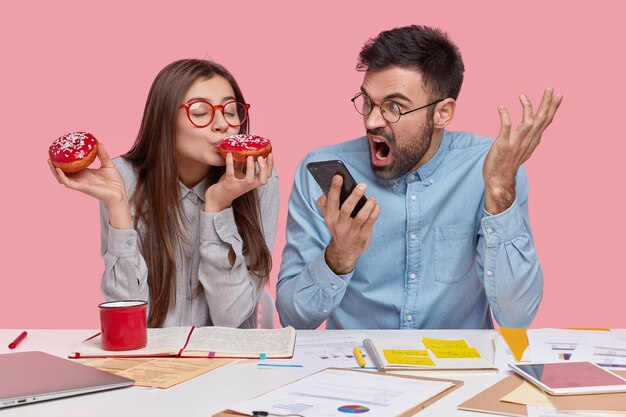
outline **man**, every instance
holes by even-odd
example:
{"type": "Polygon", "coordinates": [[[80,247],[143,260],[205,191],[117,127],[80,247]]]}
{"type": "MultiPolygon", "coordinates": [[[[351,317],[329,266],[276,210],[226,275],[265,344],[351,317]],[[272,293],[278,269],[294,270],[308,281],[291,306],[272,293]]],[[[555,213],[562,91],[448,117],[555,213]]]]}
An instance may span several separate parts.
{"type": "Polygon", "coordinates": [[[501,326],[527,327],[534,317],[542,297],[543,278],[529,225],[527,179],[522,165],[531,155],[562,101],[562,96],[547,88],[536,114],[525,94],[520,96],[524,120],[513,130],[507,110],[500,105],[501,130],[495,140],[466,133],[449,132],[444,129],[452,120],[465,69],[458,48],[438,29],[413,25],[383,32],[363,46],[356,69],[366,70],[360,92],[351,101],[363,116],[367,137],[311,151],[297,169],[289,206],[287,240],[277,287],[277,307],[283,324],[301,328],[316,328],[326,320],[328,328],[492,328],[492,314],[501,326]],[[337,175],[326,198],[305,167],[308,162],[341,159],[360,183],[340,208],[339,197],[342,181],[337,175]],[[353,219],[349,215],[363,194],[369,199],[353,219]]]}

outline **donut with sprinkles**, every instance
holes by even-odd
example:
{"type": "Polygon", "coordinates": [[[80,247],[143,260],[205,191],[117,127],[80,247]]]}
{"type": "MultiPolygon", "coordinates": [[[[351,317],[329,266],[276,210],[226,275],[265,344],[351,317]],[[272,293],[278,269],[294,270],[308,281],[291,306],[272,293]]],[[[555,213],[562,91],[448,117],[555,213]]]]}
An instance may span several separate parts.
{"type": "Polygon", "coordinates": [[[98,141],[91,133],[85,132],[70,132],[56,139],[49,148],[49,156],[52,164],[67,173],[74,173],[83,170],[93,162],[97,154],[98,141]]]}
{"type": "Polygon", "coordinates": [[[255,161],[261,155],[264,159],[271,153],[272,149],[270,140],[257,135],[247,134],[239,134],[227,138],[221,143],[219,149],[221,154],[224,159],[229,152],[233,155],[233,161],[242,163],[246,161],[248,156],[253,156],[255,161]]]}

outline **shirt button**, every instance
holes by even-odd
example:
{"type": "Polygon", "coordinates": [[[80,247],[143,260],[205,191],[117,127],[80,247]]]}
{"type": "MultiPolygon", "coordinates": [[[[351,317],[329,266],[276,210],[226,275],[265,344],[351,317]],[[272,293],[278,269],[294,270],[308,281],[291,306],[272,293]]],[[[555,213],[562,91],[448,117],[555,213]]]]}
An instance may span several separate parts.
{"type": "Polygon", "coordinates": [[[399,187],[398,186],[397,184],[393,184],[392,187],[393,190],[395,190],[399,187]]]}
{"type": "Polygon", "coordinates": [[[433,179],[429,179],[428,182],[429,184],[433,184],[434,182],[434,180],[433,179]]]}
{"type": "Polygon", "coordinates": [[[338,288],[336,284],[332,284],[331,287],[333,290],[337,290],[337,288],[338,288]]]}
{"type": "Polygon", "coordinates": [[[408,176],[408,178],[411,182],[412,181],[415,179],[415,175],[412,174],[408,176]]]}
{"type": "Polygon", "coordinates": [[[411,273],[410,275],[410,279],[412,280],[416,279],[416,275],[415,273],[411,273]]]}
{"type": "Polygon", "coordinates": [[[133,247],[134,245],[133,241],[131,240],[129,240],[126,242],[129,247],[133,247]]]}
{"type": "Polygon", "coordinates": [[[322,311],[323,313],[327,313],[328,311],[328,310],[324,308],[322,311]]]}
{"type": "Polygon", "coordinates": [[[492,271],[491,270],[487,270],[486,273],[489,277],[490,276],[492,275],[492,271]]]}
{"type": "Polygon", "coordinates": [[[413,202],[414,201],[417,199],[416,195],[411,195],[410,198],[413,202]]]}
{"type": "Polygon", "coordinates": [[[490,227],[487,227],[486,230],[487,233],[492,233],[493,231],[494,230],[490,227]]]}
{"type": "Polygon", "coordinates": [[[416,238],[416,234],[411,234],[410,236],[411,240],[415,240],[416,238]]]}
{"type": "Polygon", "coordinates": [[[411,316],[410,314],[406,316],[406,320],[410,322],[411,320],[412,322],[412,314],[411,316]]]}

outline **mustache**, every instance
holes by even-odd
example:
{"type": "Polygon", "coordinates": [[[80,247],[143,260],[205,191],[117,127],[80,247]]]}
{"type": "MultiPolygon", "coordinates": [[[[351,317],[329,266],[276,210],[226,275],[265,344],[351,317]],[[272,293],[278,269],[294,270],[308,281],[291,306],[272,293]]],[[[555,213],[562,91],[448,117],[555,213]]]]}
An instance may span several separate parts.
{"type": "Polygon", "coordinates": [[[395,139],[394,135],[389,132],[388,132],[383,128],[378,128],[374,129],[366,129],[366,133],[373,136],[377,136],[384,137],[390,144],[394,144],[395,143],[395,139]]]}

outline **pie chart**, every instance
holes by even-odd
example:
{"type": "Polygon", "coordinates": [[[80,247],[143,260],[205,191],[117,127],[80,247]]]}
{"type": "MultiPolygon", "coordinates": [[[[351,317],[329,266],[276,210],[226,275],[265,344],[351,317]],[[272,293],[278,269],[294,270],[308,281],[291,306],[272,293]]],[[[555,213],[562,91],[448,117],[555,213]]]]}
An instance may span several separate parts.
{"type": "Polygon", "coordinates": [[[337,410],[340,412],[350,414],[358,414],[365,413],[371,410],[367,407],[359,405],[343,405],[345,406],[340,406],[337,410]]]}

